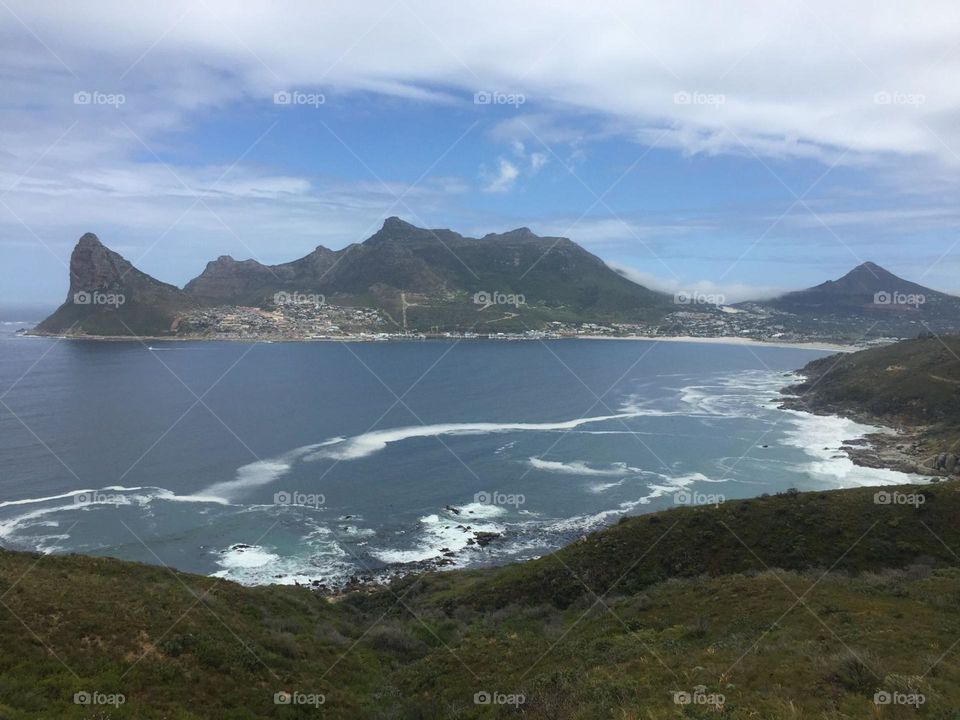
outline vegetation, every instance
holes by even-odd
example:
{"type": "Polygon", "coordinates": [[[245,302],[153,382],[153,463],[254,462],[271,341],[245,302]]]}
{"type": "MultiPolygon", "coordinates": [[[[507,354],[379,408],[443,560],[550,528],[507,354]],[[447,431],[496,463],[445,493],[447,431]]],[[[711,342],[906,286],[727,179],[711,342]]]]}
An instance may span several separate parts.
{"type": "Polygon", "coordinates": [[[807,381],[793,389],[803,395],[805,407],[814,411],[876,418],[889,425],[925,426],[925,436],[932,447],[951,446],[960,436],[960,335],[931,336],[870,349],[844,356],[825,357],[814,361],[802,369],[807,381]]]}
{"type": "Polygon", "coordinates": [[[246,588],[221,580],[110,559],[0,552],[0,718],[257,718],[261,717],[412,718],[502,717],[563,718],[851,718],[960,717],[960,664],[954,644],[960,637],[960,572],[955,548],[960,548],[960,483],[884,488],[913,502],[875,504],[873,488],[782,495],[633,517],[544,558],[509,567],[412,575],[376,592],[351,594],[334,602],[303,587],[246,588]],[[123,694],[120,705],[75,705],[74,693],[123,694]],[[876,692],[924,699],[919,711],[907,705],[875,705],[876,692]]]}

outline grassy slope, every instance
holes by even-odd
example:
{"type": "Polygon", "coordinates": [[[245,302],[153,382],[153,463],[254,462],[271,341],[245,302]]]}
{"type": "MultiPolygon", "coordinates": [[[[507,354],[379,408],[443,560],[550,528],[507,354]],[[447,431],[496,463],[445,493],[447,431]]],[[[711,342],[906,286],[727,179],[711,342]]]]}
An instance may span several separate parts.
{"type": "Polygon", "coordinates": [[[525,717],[548,718],[813,718],[916,717],[914,711],[891,707],[873,716],[874,691],[917,688],[928,697],[922,717],[960,718],[960,665],[950,645],[960,637],[960,574],[953,548],[960,548],[960,483],[922,487],[927,500],[921,507],[874,505],[872,488],[726,502],[718,508],[685,508],[627,520],[542,560],[483,571],[434,573],[408,578],[385,590],[332,603],[300,588],[244,588],[227,582],[107,559],[0,552],[0,718],[207,718],[308,717],[436,718],[513,716],[511,708],[473,705],[473,693],[483,690],[525,694],[525,717]],[[671,693],[700,685],[726,696],[725,713],[673,705],[671,693]],[[128,702],[116,710],[73,705],[73,692],[125,693],[128,702]],[[326,694],[323,710],[272,704],[278,690],[326,694]]]}
{"type": "Polygon", "coordinates": [[[873,348],[837,358],[829,357],[813,361],[802,370],[808,381],[796,387],[803,395],[806,406],[816,411],[861,414],[879,418],[889,425],[929,426],[928,435],[936,445],[955,442],[960,435],[960,336],[951,335],[898,342],[892,345],[873,348]]]}

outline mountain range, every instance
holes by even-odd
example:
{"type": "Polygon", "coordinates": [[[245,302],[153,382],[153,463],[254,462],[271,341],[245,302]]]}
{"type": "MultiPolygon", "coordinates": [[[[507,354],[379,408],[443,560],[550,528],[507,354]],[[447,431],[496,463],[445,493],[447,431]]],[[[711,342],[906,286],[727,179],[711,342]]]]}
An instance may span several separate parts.
{"type": "Polygon", "coordinates": [[[308,255],[288,263],[270,265],[223,256],[207,264],[203,272],[180,289],[143,274],[89,233],[80,238],[70,262],[71,288],[64,304],[38,326],[38,332],[104,335],[162,335],[175,333],[178,315],[193,308],[225,305],[268,306],[278,291],[322,294],[328,304],[379,308],[390,314],[406,313],[413,328],[462,328],[476,323],[477,306],[473,298],[478,294],[522,297],[522,302],[512,304],[503,311],[537,328],[549,320],[575,321],[654,320],[672,309],[670,297],[631,282],[568,238],[535,236],[527,227],[473,239],[447,229],[422,229],[391,216],[369,239],[336,251],[320,246],[308,255]],[[107,302],[95,293],[122,296],[123,302],[107,302]]]}
{"type": "MultiPolygon", "coordinates": [[[[322,246],[296,261],[272,265],[224,256],[208,263],[203,272],[180,289],[143,273],[89,232],[80,238],[70,258],[70,287],[66,301],[35,329],[43,334],[175,336],[181,316],[193,310],[221,306],[271,307],[278,292],[322,295],[328,305],[374,307],[392,319],[404,316],[404,327],[413,330],[472,330],[492,316],[503,323],[497,329],[542,329],[549,323],[629,323],[648,327],[669,326],[684,331],[683,314],[725,316],[716,306],[678,304],[668,295],[636,284],[566,237],[540,237],[526,227],[473,239],[447,229],[423,229],[392,216],[369,239],[334,251],[322,246]],[[477,305],[499,297],[514,299],[480,317],[477,305]]],[[[903,279],[868,261],[840,278],[769,300],[738,303],[740,322],[818,337],[849,337],[879,335],[912,337],[926,330],[941,332],[960,329],[960,299],[903,279]]]]}

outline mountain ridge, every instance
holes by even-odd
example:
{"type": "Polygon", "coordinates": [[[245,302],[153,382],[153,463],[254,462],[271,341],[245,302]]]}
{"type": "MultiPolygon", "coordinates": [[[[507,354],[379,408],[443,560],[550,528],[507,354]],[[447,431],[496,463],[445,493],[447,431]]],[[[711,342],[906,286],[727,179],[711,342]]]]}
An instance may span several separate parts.
{"type": "Polygon", "coordinates": [[[369,238],[334,251],[320,244],[301,258],[271,265],[221,254],[181,288],[153,278],[101,243],[94,233],[84,233],[71,254],[70,289],[66,301],[34,330],[39,333],[96,336],[176,336],[184,315],[207,308],[250,307],[273,311],[278,295],[308,294],[330,306],[374,309],[387,319],[385,327],[414,332],[525,331],[546,329],[553,323],[572,328],[590,323],[623,326],[615,334],[741,335],[754,338],[833,339],[854,343],[872,337],[915,337],[924,332],[960,332],[960,298],[903,279],[874,262],[863,262],[841,277],[766,300],[740,302],[730,307],[747,312],[732,316],[713,306],[677,299],[638,284],[568,238],[537,235],[526,226],[473,238],[446,228],[426,229],[391,215],[369,238]],[[480,316],[491,305],[477,302],[477,297],[512,297],[513,301],[480,316]]]}
{"type": "Polygon", "coordinates": [[[525,227],[472,239],[448,229],[422,229],[392,216],[368,239],[333,251],[321,245],[303,257],[273,265],[221,255],[181,289],[152,278],[103,245],[93,233],[84,234],[71,257],[71,287],[66,302],[36,328],[38,332],[102,335],[174,334],[178,315],[193,308],[232,305],[267,307],[279,291],[323,295],[327,303],[348,306],[367,306],[409,316],[413,327],[468,327],[478,322],[473,297],[478,293],[501,293],[524,298],[523,307],[511,308],[509,314],[527,327],[537,328],[554,319],[627,319],[658,316],[669,310],[669,297],[624,278],[598,258],[567,238],[538,236],[525,227]],[[77,293],[104,292],[108,289],[134,303],[115,308],[98,304],[78,306],[77,293]],[[156,302],[153,315],[146,317],[150,299],[156,302]]]}

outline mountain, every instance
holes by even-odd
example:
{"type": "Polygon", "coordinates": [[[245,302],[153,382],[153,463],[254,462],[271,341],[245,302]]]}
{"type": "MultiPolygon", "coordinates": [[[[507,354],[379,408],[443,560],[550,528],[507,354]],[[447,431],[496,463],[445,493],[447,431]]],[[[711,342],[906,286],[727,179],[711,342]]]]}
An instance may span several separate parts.
{"type": "Polygon", "coordinates": [[[526,227],[473,239],[447,229],[423,229],[392,216],[368,240],[334,251],[321,246],[300,259],[272,266],[222,255],[181,290],[144,275],[89,234],[80,239],[71,261],[71,291],[66,303],[37,328],[42,332],[62,333],[71,329],[89,334],[168,334],[175,325],[179,313],[194,307],[225,305],[271,306],[278,291],[323,294],[328,304],[379,308],[392,317],[404,317],[409,329],[472,329],[482,324],[500,330],[537,329],[554,320],[574,322],[637,321],[655,319],[671,309],[668,297],[631,282],[568,238],[538,236],[526,227]],[[97,304],[78,307],[73,298],[78,293],[108,292],[124,294],[126,302],[116,307],[97,304]],[[475,297],[491,297],[497,307],[481,314],[475,297]]]}
{"type": "Polygon", "coordinates": [[[960,329],[960,298],[937,291],[899,277],[872,262],[865,262],[837,280],[828,281],[814,287],[790,293],[768,301],[743,303],[739,306],[794,315],[801,321],[819,321],[852,324],[865,331],[871,327],[870,335],[885,334],[911,337],[928,328],[940,332],[960,329]]]}
{"type": "Polygon", "coordinates": [[[202,274],[186,285],[185,291],[204,302],[264,304],[279,290],[323,294],[331,304],[375,306],[396,314],[404,310],[404,292],[410,321],[416,327],[463,327],[477,323],[474,293],[522,296],[526,307],[510,307],[511,313],[539,327],[546,318],[607,320],[647,318],[667,308],[667,297],[629,281],[568,238],[536,236],[528,227],[472,239],[447,229],[421,229],[394,216],[367,240],[335,252],[321,246],[303,258],[271,267],[249,260],[241,263],[225,256],[209,264],[202,274]]]}
{"type": "Polygon", "coordinates": [[[196,300],[175,286],[159,281],[139,270],[119,254],[105,247],[94,233],[86,233],[79,240],[72,253],[69,267],[70,286],[66,300],[56,311],[37,326],[36,331],[44,333],[67,333],[111,336],[132,335],[162,335],[171,333],[178,314],[195,306],[196,300]]]}
{"type": "Polygon", "coordinates": [[[109,718],[245,719],[322,717],[355,720],[523,717],[534,720],[712,718],[746,719],[955,718],[960,702],[960,666],[954,653],[960,580],[953,548],[960,546],[960,482],[780,494],[634,516],[545,557],[507,566],[417,574],[331,600],[303,586],[244,587],[223,579],[102,557],[0,551],[0,664],[3,668],[0,716],[12,720],[109,718]],[[924,498],[921,504],[877,503],[877,495],[924,498]],[[920,695],[921,713],[905,698],[920,695]]]}

